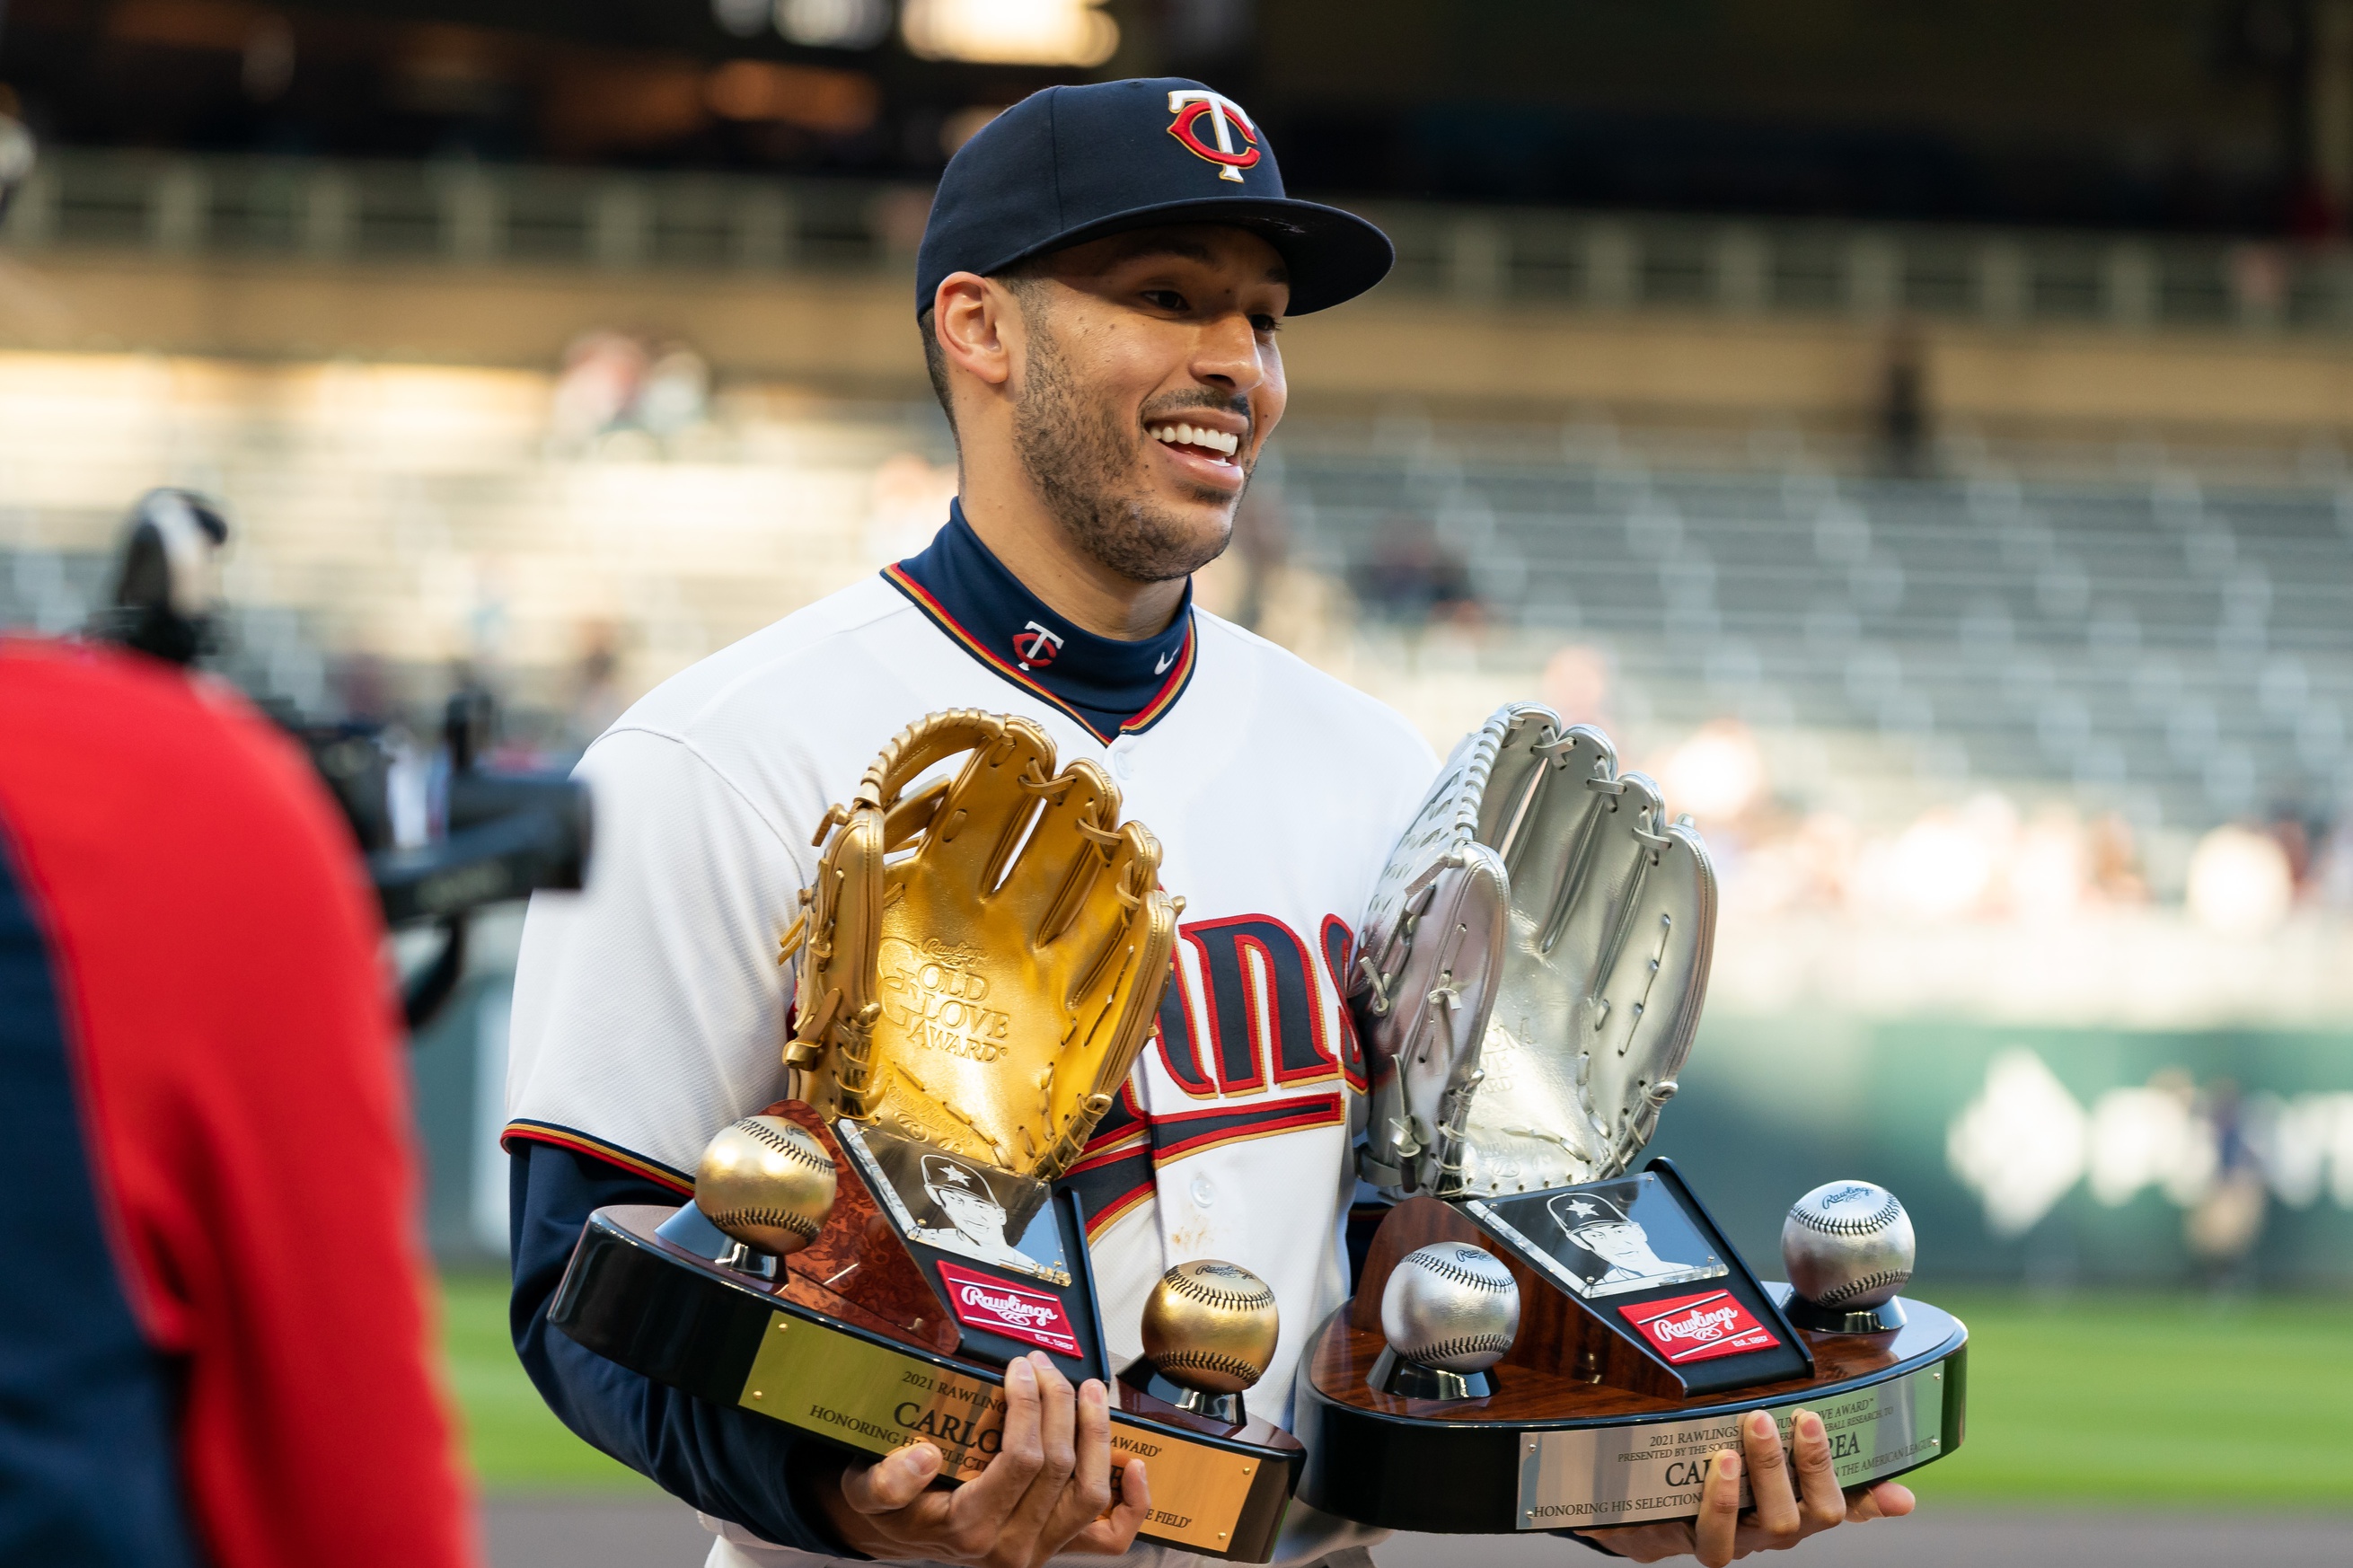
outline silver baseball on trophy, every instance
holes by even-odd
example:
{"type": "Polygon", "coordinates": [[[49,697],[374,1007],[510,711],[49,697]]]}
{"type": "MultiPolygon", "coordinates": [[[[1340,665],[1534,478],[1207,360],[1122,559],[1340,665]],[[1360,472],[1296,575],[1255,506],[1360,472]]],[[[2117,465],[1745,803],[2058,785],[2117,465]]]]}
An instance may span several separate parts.
{"type": "Polygon", "coordinates": [[[1804,1326],[1852,1332],[1880,1332],[1901,1326],[1905,1318],[1894,1296],[1911,1277],[1915,1262],[1915,1237],[1909,1216],[1892,1192],[1866,1181],[1839,1181],[1820,1185],[1799,1199],[1786,1217],[1780,1239],[1785,1267],[1795,1295],[1790,1304],[1791,1320],[1804,1326]]]}
{"type": "Polygon", "coordinates": [[[1521,1309],[1519,1288],[1510,1271],[1490,1252],[1467,1243],[1447,1242],[1422,1247],[1400,1260],[1381,1293],[1380,1321],[1388,1348],[1372,1373],[1372,1382],[1386,1392],[1439,1398],[1471,1397],[1493,1391],[1489,1370],[1509,1351],[1517,1332],[1521,1309]]]}

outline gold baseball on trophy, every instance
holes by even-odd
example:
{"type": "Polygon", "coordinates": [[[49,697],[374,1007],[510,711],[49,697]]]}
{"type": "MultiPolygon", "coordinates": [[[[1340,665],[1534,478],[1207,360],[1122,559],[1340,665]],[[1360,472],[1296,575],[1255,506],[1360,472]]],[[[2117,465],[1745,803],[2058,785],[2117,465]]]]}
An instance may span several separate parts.
{"type": "Polygon", "coordinates": [[[1259,1277],[1240,1266],[1217,1260],[1195,1260],[1167,1270],[1146,1300],[1141,1322],[1145,1354],[1167,1382],[1210,1395],[1239,1394],[1253,1385],[1264,1373],[1276,1348],[1280,1319],[1273,1293],[1259,1277]]]}
{"type": "Polygon", "coordinates": [[[701,1157],[695,1177],[695,1205],[711,1223],[732,1238],[759,1251],[782,1258],[801,1250],[818,1237],[836,1200],[836,1164],[819,1142],[801,1127],[780,1117],[759,1115],[738,1120],[714,1135],[701,1157]]]}

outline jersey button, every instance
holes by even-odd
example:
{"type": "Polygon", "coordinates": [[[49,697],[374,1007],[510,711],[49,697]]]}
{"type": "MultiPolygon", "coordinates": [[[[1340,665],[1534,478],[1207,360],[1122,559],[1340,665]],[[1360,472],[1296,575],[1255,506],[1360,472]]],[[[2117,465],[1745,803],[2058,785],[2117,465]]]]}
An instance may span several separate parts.
{"type": "Polygon", "coordinates": [[[1215,1187],[1205,1175],[1195,1175],[1189,1186],[1190,1194],[1197,1206],[1206,1208],[1213,1205],[1216,1195],[1215,1187]]]}
{"type": "Polygon", "coordinates": [[[1124,780],[1132,778],[1134,772],[1134,764],[1132,753],[1124,750],[1113,752],[1112,759],[1114,771],[1119,778],[1124,780]]]}

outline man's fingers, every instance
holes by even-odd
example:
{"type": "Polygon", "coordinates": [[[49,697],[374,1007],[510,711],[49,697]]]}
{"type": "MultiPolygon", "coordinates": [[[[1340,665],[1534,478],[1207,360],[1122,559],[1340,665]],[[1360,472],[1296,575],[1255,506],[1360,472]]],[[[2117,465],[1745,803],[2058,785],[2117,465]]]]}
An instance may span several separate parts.
{"type": "Polygon", "coordinates": [[[1066,1377],[1043,1352],[1031,1352],[1029,1358],[1035,1370],[1040,1394],[1040,1429],[1042,1461],[1039,1482],[1058,1489],[1073,1474],[1076,1462],[1075,1451],[1076,1402],[1072,1387],[1066,1377]]]}
{"type": "Polygon", "coordinates": [[[1741,1428],[1751,1495],[1758,1527],[1771,1535],[1795,1537],[1802,1523],[1777,1426],[1769,1415],[1758,1410],[1742,1417],[1741,1428]]]}
{"type": "Polygon", "coordinates": [[[902,1448],[872,1464],[845,1469],[839,1482],[842,1497],[856,1512],[870,1514],[891,1512],[907,1506],[920,1497],[939,1472],[943,1458],[940,1450],[927,1442],[902,1448]]]}
{"type": "Polygon", "coordinates": [[[1049,1537],[1074,1531],[1083,1520],[1060,1521],[1060,1517],[1073,1464],[1074,1396],[1068,1380],[1042,1352],[1033,1352],[1025,1359],[1031,1370],[1039,1394],[1035,1457],[1024,1491],[1000,1526],[1002,1535],[1037,1543],[1039,1559],[1050,1554],[1059,1543],[1049,1537]]]}
{"type": "Polygon", "coordinates": [[[1700,1510],[1694,1528],[1694,1554],[1705,1568],[1720,1568],[1733,1561],[1739,1513],[1739,1492],[1743,1467],[1740,1454],[1727,1449],[1715,1455],[1704,1482],[1700,1510]]]}
{"type": "Polygon", "coordinates": [[[1092,1521],[1072,1538],[1063,1551],[1088,1554],[1124,1555],[1131,1547],[1141,1527],[1151,1516],[1151,1500],[1144,1460],[1129,1458],[1119,1472],[1118,1498],[1107,1516],[1092,1521]]]}
{"type": "Polygon", "coordinates": [[[1845,1494],[1848,1522],[1862,1522],[1883,1518],[1902,1518],[1913,1512],[1917,1500],[1910,1489],[1896,1482],[1887,1481],[1845,1494]]]}
{"type": "Polygon", "coordinates": [[[1007,1407],[998,1450],[980,1475],[955,1490],[948,1516],[952,1526],[950,1545],[957,1556],[976,1559],[993,1543],[1014,1510],[1023,1500],[1043,1460],[1039,1428],[1039,1394],[1035,1369],[1025,1357],[1009,1363],[1005,1379],[1007,1407]]]}
{"type": "Polygon", "coordinates": [[[1083,1517],[1090,1521],[1103,1514],[1114,1500],[1108,1411],[1108,1392],[1101,1380],[1088,1379],[1080,1387],[1076,1403],[1075,1466],[1072,1475],[1072,1489],[1077,1505],[1084,1510],[1083,1517]]]}
{"type": "Polygon", "coordinates": [[[1839,1484],[1824,1424],[1817,1413],[1803,1408],[1795,1413],[1792,1422],[1794,1456],[1805,1526],[1810,1530],[1825,1529],[1849,1517],[1849,1504],[1839,1484]]]}

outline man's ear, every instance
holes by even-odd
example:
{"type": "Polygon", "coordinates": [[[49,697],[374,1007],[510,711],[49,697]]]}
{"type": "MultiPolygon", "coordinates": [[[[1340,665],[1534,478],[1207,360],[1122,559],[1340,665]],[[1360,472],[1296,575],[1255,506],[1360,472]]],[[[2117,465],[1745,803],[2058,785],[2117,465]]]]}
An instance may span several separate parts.
{"type": "Polygon", "coordinates": [[[972,272],[955,272],[942,281],[934,295],[934,331],[943,354],[953,373],[960,372],[989,387],[1004,386],[1012,376],[1012,335],[1017,329],[1011,298],[1006,289],[972,272]]]}

